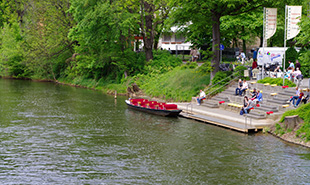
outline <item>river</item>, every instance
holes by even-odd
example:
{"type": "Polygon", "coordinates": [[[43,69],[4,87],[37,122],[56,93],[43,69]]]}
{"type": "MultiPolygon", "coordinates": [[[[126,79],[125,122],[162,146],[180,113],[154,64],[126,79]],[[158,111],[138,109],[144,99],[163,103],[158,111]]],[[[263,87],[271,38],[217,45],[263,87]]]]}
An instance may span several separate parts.
{"type": "Polygon", "coordinates": [[[305,184],[310,183],[310,150],[299,146],[286,143],[268,134],[247,135],[218,127],[182,118],[167,118],[143,113],[128,109],[124,101],[126,97],[119,97],[116,101],[113,96],[104,95],[101,92],[56,84],[17,80],[8,80],[0,79],[0,133],[0,184],[7,184],[172,184],[305,184]]]}

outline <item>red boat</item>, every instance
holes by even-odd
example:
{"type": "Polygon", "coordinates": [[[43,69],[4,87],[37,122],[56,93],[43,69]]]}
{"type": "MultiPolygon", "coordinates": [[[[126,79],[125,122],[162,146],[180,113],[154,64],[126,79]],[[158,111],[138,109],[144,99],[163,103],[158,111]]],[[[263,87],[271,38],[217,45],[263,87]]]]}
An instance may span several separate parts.
{"type": "Polygon", "coordinates": [[[128,99],[130,100],[125,100],[125,101],[128,106],[129,107],[136,110],[142,111],[153,114],[164,116],[178,116],[182,110],[178,109],[176,104],[172,104],[160,103],[156,101],[149,101],[146,99],[128,99]]]}

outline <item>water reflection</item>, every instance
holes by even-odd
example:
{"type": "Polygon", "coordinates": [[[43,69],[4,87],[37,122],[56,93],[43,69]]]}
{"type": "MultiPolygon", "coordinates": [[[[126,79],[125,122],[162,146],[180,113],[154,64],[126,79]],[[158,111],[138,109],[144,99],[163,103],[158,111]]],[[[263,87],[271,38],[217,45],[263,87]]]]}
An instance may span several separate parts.
{"type": "Polygon", "coordinates": [[[247,135],[198,122],[181,118],[167,118],[128,109],[124,103],[125,97],[119,97],[116,101],[113,96],[106,96],[99,92],[48,83],[38,83],[27,81],[0,80],[0,112],[0,133],[1,150],[0,155],[0,183],[5,184],[279,184],[279,182],[287,184],[305,184],[310,182],[309,174],[310,164],[309,157],[310,149],[288,144],[266,134],[247,135]]]}

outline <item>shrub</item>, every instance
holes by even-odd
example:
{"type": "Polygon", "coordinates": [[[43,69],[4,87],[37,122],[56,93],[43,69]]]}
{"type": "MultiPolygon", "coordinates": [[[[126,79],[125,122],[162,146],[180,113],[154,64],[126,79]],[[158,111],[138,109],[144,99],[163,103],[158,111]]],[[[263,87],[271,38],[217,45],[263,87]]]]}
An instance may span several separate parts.
{"type": "Polygon", "coordinates": [[[145,74],[148,73],[156,72],[157,73],[164,73],[171,70],[171,69],[181,65],[182,63],[181,59],[178,58],[170,54],[168,51],[164,50],[155,50],[153,60],[151,60],[148,62],[147,63],[144,69],[145,69],[145,74]]]}
{"type": "Polygon", "coordinates": [[[238,66],[235,68],[235,72],[238,72],[238,76],[240,77],[244,76],[244,70],[247,70],[247,67],[243,66],[238,66]]]}
{"type": "Polygon", "coordinates": [[[209,74],[212,69],[211,65],[211,61],[207,61],[203,63],[196,71],[199,73],[205,74],[209,74]]]}
{"type": "MultiPolygon", "coordinates": [[[[278,86],[282,86],[283,84],[283,79],[281,78],[275,78],[267,77],[263,79],[257,81],[257,83],[264,83],[277,84],[278,86]]],[[[296,85],[296,84],[287,79],[285,79],[285,81],[284,85],[291,87],[295,87],[296,85]]]]}
{"type": "Polygon", "coordinates": [[[291,47],[287,49],[285,53],[285,62],[286,60],[285,65],[285,69],[287,69],[289,65],[288,61],[290,61],[295,62],[298,57],[298,53],[296,49],[293,47],[291,47]]]}
{"type": "Polygon", "coordinates": [[[310,77],[310,51],[305,51],[307,52],[301,52],[301,53],[298,59],[301,65],[301,69],[300,69],[302,73],[304,76],[305,77],[310,77]]]}

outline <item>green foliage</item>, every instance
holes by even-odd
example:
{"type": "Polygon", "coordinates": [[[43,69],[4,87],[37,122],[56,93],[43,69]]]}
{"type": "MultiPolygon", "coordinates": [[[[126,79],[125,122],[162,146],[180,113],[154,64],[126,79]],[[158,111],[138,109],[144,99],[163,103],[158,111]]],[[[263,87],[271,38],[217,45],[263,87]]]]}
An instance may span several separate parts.
{"type": "Polygon", "coordinates": [[[297,58],[298,58],[298,54],[297,50],[293,47],[291,47],[287,49],[285,53],[285,59],[286,63],[285,65],[285,69],[287,69],[289,65],[288,61],[294,62],[294,64],[297,58]]]}
{"type": "Polygon", "coordinates": [[[194,69],[198,67],[198,64],[195,62],[189,62],[189,60],[186,64],[181,66],[181,69],[194,69]]]}
{"type": "Polygon", "coordinates": [[[208,74],[212,71],[211,62],[212,61],[206,61],[197,69],[196,70],[197,72],[203,74],[208,74]]]}
{"type": "Polygon", "coordinates": [[[11,25],[5,23],[0,36],[1,44],[0,53],[1,51],[0,59],[1,75],[6,76],[10,76],[20,78],[29,76],[28,75],[27,70],[25,65],[23,62],[24,58],[24,54],[22,50],[23,41],[20,29],[17,23],[14,23],[11,25]]]}
{"type": "Polygon", "coordinates": [[[232,72],[228,71],[219,71],[219,73],[218,71],[212,80],[212,84],[224,85],[232,79],[230,78],[226,78],[231,75],[232,72]]]}
{"type": "Polygon", "coordinates": [[[182,63],[181,59],[178,58],[170,54],[168,51],[164,50],[155,50],[154,52],[154,56],[153,60],[148,61],[144,69],[144,73],[153,73],[158,74],[167,72],[176,67],[181,65],[182,63]]]}
{"type": "Polygon", "coordinates": [[[290,110],[284,113],[281,118],[280,121],[280,122],[284,122],[285,117],[287,116],[298,115],[304,122],[300,128],[296,131],[296,136],[298,137],[305,138],[306,141],[310,141],[310,103],[309,103],[305,105],[301,105],[299,108],[292,110],[290,110]]]}
{"type": "MultiPolygon", "coordinates": [[[[275,78],[267,77],[263,79],[257,81],[257,83],[260,83],[265,84],[263,83],[277,84],[278,86],[282,86],[283,84],[283,79],[281,78],[275,78]]],[[[284,84],[285,86],[294,87],[297,85],[291,81],[287,79],[285,79],[285,83],[284,84]]]]}
{"type": "Polygon", "coordinates": [[[284,129],[280,124],[276,123],[275,127],[276,127],[275,133],[281,136],[286,133],[285,127],[284,129]]]}
{"type": "Polygon", "coordinates": [[[169,100],[180,101],[190,101],[191,97],[195,96],[199,93],[199,89],[204,89],[210,81],[210,75],[203,75],[199,73],[195,72],[195,69],[181,69],[181,67],[175,67],[172,71],[165,73],[151,76],[147,75],[137,75],[135,78],[136,82],[139,86],[146,94],[151,96],[158,97],[169,100]]]}
{"type": "Polygon", "coordinates": [[[302,73],[304,76],[305,77],[309,78],[310,76],[310,51],[306,50],[308,51],[303,51],[301,52],[299,57],[298,59],[301,65],[301,69],[300,69],[302,73]]]}
{"type": "Polygon", "coordinates": [[[237,66],[234,71],[239,73],[236,74],[240,77],[243,77],[244,75],[244,70],[247,70],[247,67],[243,66],[237,66]]]}

